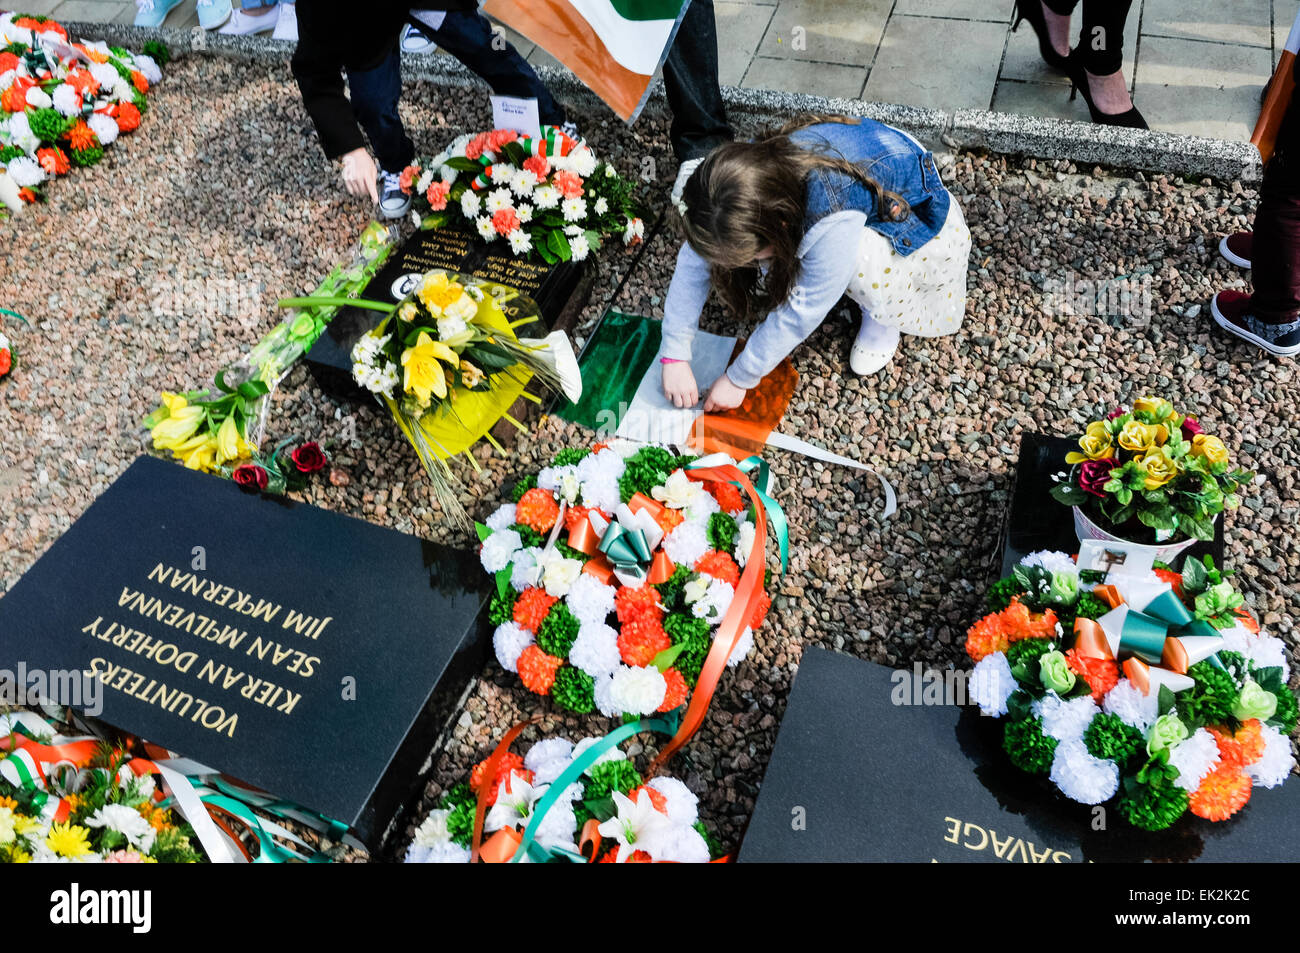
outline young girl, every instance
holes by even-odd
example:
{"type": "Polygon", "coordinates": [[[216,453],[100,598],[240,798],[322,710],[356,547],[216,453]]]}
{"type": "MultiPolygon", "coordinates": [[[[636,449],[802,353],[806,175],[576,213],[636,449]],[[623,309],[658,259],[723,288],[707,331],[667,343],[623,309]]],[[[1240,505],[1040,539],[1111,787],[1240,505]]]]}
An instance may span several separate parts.
{"type": "Polygon", "coordinates": [[[815,329],[845,293],[859,305],[863,319],[850,355],[850,368],[859,375],[871,375],[890,363],[902,332],[926,336],[953,334],[964,317],[969,234],[960,207],[941,183],[932,155],[907,134],[873,120],[809,117],[751,141],[725,144],[709,154],[686,181],[679,205],[686,237],[666,299],[661,356],[664,392],[676,407],[694,407],[700,394],[690,366],[691,344],[711,284],[729,309],[744,320],[765,315],[728,371],[711,386],[704,410],[731,409],[815,329]]]}

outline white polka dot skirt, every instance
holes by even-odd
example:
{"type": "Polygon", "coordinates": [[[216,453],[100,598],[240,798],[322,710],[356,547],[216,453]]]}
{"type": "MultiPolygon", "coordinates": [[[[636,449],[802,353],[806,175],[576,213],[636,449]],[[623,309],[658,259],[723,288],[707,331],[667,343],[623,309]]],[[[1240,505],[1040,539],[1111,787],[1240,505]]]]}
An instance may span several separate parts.
{"type": "Polygon", "coordinates": [[[889,240],[870,228],[864,228],[859,248],[858,266],[846,293],[877,322],[899,328],[903,333],[922,336],[941,336],[955,333],[961,326],[965,313],[967,269],[971,240],[962,211],[955,197],[951,201],[944,226],[931,240],[906,257],[898,255],[889,240]]]}

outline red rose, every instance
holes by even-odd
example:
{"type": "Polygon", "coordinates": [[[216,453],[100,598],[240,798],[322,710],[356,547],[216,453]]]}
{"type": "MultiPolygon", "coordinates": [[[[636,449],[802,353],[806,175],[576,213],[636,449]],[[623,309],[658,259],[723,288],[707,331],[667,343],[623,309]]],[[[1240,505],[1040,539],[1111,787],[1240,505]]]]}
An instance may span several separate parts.
{"type": "Polygon", "coordinates": [[[296,449],[291,456],[294,464],[301,473],[314,473],[324,468],[328,462],[328,458],[317,442],[308,442],[296,449]]]}
{"type": "Polygon", "coordinates": [[[1204,429],[1199,424],[1197,420],[1189,416],[1184,419],[1181,425],[1181,430],[1183,438],[1188,441],[1192,441],[1195,435],[1204,433],[1204,429]]]}
{"type": "Polygon", "coordinates": [[[1107,417],[1108,420],[1113,420],[1127,412],[1124,407],[1116,407],[1107,417]]]}
{"type": "Polygon", "coordinates": [[[1104,484],[1109,481],[1111,470],[1120,467],[1120,461],[1114,457],[1105,459],[1084,461],[1081,465],[1079,484],[1080,488],[1093,495],[1103,498],[1106,494],[1103,488],[1104,484]]]}
{"type": "Polygon", "coordinates": [[[248,463],[237,467],[232,474],[232,480],[242,488],[250,490],[266,490],[269,480],[267,472],[264,468],[256,464],[248,463]]]}

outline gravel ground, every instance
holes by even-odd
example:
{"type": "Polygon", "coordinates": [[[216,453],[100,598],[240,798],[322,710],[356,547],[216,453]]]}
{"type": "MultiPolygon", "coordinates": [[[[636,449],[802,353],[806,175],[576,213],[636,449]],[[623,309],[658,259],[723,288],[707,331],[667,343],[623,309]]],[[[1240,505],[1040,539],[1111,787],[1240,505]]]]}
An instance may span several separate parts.
{"type": "MultiPolygon", "coordinates": [[[[978,610],[1007,505],[1019,437],[1024,430],[1073,430],[1112,405],[1152,391],[1196,404],[1243,464],[1268,475],[1266,482],[1229,521],[1228,555],[1254,611],[1295,650],[1300,544],[1293,532],[1300,504],[1295,467],[1300,439],[1294,361],[1269,359],[1213,328],[1205,301],[1220,286],[1244,286],[1243,276],[1214,253],[1219,235],[1248,226],[1256,194],[1238,187],[964,154],[940,157],[943,176],[965,209],[974,241],[966,324],[954,338],[905,338],[898,358],[878,376],[860,381],[846,368],[852,325],[844,305],[794,355],[803,379],[782,429],[870,463],[889,477],[899,492],[899,514],[883,524],[876,481],[780,452],[770,458],[792,528],[790,573],[774,584],[774,608],[750,658],[724,678],[705,726],[671,766],[702,799],[702,813],[734,849],[750,814],[803,646],[820,643],[881,663],[963,666],[962,635],[978,610]],[[1150,276],[1151,316],[1053,315],[1045,311],[1044,282],[1150,276]]],[[[6,514],[0,534],[0,585],[7,589],[141,451],[139,423],[160,390],[196,387],[254,343],[276,320],[272,302],[284,292],[307,290],[345,254],[368,218],[364,208],[342,195],[321,156],[287,69],[189,57],[169,68],[140,131],[114,145],[101,167],[72,175],[49,190],[50,201],[12,223],[0,277],[0,301],[31,318],[36,328],[11,330],[22,363],[0,391],[0,493],[6,514]]],[[[415,456],[385,413],[324,398],[300,367],[279,390],[268,436],[335,440],[335,472],[304,494],[311,503],[432,539],[468,546],[439,521],[415,456]]],[[[541,733],[577,736],[609,730],[603,719],[561,716],[492,663],[475,686],[441,754],[417,814],[488,752],[502,731],[521,718],[542,713],[541,733]]],[[[665,224],[640,250],[609,246],[600,253],[601,278],[577,329],[581,339],[607,306],[660,316],[677,241],[665,224]]],[[[467,507],[482,518],[500,501],[500,487],[545,464],[558,448],[591,441],[591,434],[549,417],[504,460],[480,450],[481,476],[461,468],[467,507]]],[[[418,149],[433,151],[453,135],[489,123],[487,102],[417,82],[408,87],[403,110],[418,149]]],[[[598,150],[632,173],[653,158],[660,194],[675,174],[662,121],[646,116],[630,131],[612,119],[582,129],[598,150]]],[[[704,327],[737,331],[711,303],[704,327]]]]}

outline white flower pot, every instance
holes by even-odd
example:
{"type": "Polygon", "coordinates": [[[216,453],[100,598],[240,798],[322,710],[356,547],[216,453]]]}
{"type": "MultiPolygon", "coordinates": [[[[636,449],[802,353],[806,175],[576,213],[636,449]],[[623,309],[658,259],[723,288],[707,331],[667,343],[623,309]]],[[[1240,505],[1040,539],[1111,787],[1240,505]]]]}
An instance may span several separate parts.
{"type": "Polygon", "coordinates": [[[1198,541],[1193,538],[1172,542],[1160,542],[1153,544],[1140,544],[1127,540],[1112,533],[1094,523],[1081,508],[1076,506],[1073,510],[1076,535],[1081,542],[1085,540],[1095,540],[1119,544],[1117,548],[1137,553],[1150,554],[1154,560],[1167,564],[1172,565],[1179,555],[1198,541]]]}

